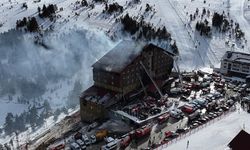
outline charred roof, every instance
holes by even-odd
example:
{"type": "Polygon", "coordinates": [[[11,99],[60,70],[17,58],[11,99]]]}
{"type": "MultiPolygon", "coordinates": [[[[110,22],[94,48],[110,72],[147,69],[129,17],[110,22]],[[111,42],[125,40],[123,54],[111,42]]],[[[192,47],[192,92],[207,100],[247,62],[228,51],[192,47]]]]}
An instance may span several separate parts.
{"type": "Polygon", "coordinates": [[[105,71],[119,73],[123,71],[126,66],[127,66],[134,61],[135,58],[140,55],[143,50],[148,49],[158,48],[164,51],[164,53],[168,54],[169,55],[173,56],[175,55],[171,53],[161,48],[160,48],[153,44],[147,44],[143,42],[137,42],[129,40],[124,40],[119,43],[111,50],[107,53],[100,59],[95,63],[91,66],[97,69],[103,70],[105,71]]]}

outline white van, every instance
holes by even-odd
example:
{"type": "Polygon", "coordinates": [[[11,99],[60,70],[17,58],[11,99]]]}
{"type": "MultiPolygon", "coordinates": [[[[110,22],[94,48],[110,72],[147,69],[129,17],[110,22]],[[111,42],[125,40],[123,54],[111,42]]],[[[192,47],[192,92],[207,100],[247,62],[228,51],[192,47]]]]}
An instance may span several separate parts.
{"type": "Polygon", "coordinates": [[[91,143],[91,142],[86,134],[81,136],[83,137],[82,138],[86,145],[90,145],[91,143]]]}
{"type": "Polygon", "coordinates": [[[102,150],[116,150],[117,148],[117,146],[119,141],[120,140],[116,139],[115,140],[107,144],[102,147],[102,150]]]}
{"type": "Polygon", "coordinates": [[[77,141],[76,139],[76,143],[82,148],[80,149],[86,149],[86,146],[84,142],[80,139],[79,139],[77,141]]]}
{"type": "Polygon", "coordinates": [[[76,143],[75,144],[74,142],[70,144],[70,146],[71,150],[81,150],[80,146],[76,143]]]}

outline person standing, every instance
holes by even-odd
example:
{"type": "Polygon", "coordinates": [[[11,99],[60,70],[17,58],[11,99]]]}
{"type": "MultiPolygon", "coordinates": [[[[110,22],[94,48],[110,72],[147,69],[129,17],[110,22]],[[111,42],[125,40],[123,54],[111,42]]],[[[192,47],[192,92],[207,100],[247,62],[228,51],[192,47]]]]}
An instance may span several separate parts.
{"type": "Polygon", "coordinates": [[[186,149],[188,149],[189,145],[189,140],[187,141],[187,145],[186,149]]]}

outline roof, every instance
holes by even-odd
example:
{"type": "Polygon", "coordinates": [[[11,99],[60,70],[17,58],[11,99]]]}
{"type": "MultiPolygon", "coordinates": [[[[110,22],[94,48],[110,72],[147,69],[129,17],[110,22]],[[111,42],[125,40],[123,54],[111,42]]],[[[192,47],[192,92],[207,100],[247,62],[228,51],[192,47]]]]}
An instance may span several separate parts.
{"type": "Polygon", "coordinates": [[[116,100],[116,95],[117,93],[103,88],[99,87],[92,85],[94,86],[92,86],[86,90],[81,94],[81,99],[82,99],[96,103],[103,105],[106,107],[108,107],[114,104],[116,100]]]}
{"type": "Polygon", "coordinates": [[[226,60],[234,62],[244,63],[246,64],[250,64],[250,55],[249,53],[235,52],[227,51],[222,58],[222,60],[226,60]]]}
{"type": "MultiPolygon", "coordinates": [[[[107,53],[100,59],[95,63],[91,66],[97,69],[99,69],[110,72],[114,72],[119,73],[131,63],[133,62],[136,57],[140,55],[143,50],[147,48],[147,49],[151,49],[157,47],[156,45],[152,44],[147,44],[143,42],[139,42],[128,40],[124,40],[119,43],[111,50],[107,53]]],[[[159,49],[163,50],[165,54],[169,55],[174,56],[174,54],[167,51],[159,47],[158,46],[159,49]]]]}
{"type": "Polygon", "coordinates": [[[242,130],[238,133],[238,135],[227,145],[233,150],[249,150],[250,144],[250,133],[249,135],[246,131],[242,130]]]}
{"type": "Polygon", "coordinates": [[[141,43],[137,43],[133,41],[125,40],[123,41],[122,41],[111,50],[107,53],[93,65],[93,67],[99,69],[111,72],[115,72],[119,73],[120,72],[136,58],[141,52],[142,51],[145,44],[141,43]]]}

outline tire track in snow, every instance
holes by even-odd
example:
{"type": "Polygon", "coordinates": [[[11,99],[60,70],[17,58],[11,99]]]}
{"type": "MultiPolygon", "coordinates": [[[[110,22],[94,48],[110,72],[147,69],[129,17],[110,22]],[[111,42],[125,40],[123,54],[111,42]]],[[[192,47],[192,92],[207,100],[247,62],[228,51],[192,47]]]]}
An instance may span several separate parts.
{"type": "MultiPolygon", "coordinates": [[[[208,59],[210,63],[210,65],[213,65],[212,61],[210,60],[213,59],[213,62],[219,63],[220,61],[220,60],[212,49],[210,44],[208,42],[204,37],[200,36],[201,40],[202,38],[203,40],[207,46],[208,50],[209,53],[210,51],[210,55],[205,55],[210,59],[208,59]],[[211,58],[208,57],[212,55],[213,58],[209,57],[211,58]]],[[[183,18],[185,19],[186,18],[184,14],[185,14],[185,12],[181,13],[180,11],[179,13],[180,13],[179,15],[177,9],[178,10],[180,10],[178,11],[183,10],[179,7],[179,9],[174,8],[177,7],[178,7],[179,3],[178,5],[178,1],[175,2],[177,3],[175,7],[170,1],[172,0],[168,0],[169,2],[175,10],[176,12],[176,13],[181,20],[183,20],[183,18]],[[183,17],[182,19],[180,15],[181,14],[182,16],[183,17]]],[[[194,43],[195,43],[194,38],[190,33],[191,32],[193,32],[191,27],[190,29],[186,27],[186,29],[194,43]]],[[[202,57],[200,53],[199,52],[200,56],[201,57],[202,57]]],[[[182,21],[184,23],[185,25],[184,21],[182,21]]]]}
{"type": "Polygon", "coordinates": [[[170,2],[165,0],[159,0],[158,3],[159,11],[161,11],[160,13],[165,20],[164,24],[172,31],[173,37],[177,39],[182,39],[178,41],[177,42],[178,46],[180,50],[181,57],[181,60],[188,60],[184,62],[186,63],[189,63],[196,68],[198,68],[202,66],[205,66],[205,62],[201,55],[197,49],[195,49],[195,43],[191,35],[188,30],[187,30],[184,22],[170,2]],[[169,10],[167,15],[165,11],[166,9],[170,9],[169,10]],[[172,12],[172,16],[171,14],[172,12]]]}

